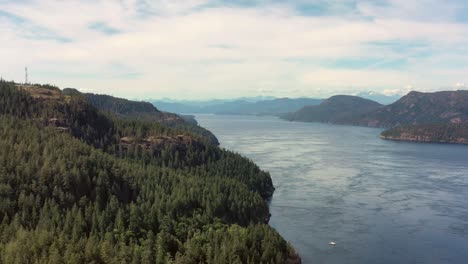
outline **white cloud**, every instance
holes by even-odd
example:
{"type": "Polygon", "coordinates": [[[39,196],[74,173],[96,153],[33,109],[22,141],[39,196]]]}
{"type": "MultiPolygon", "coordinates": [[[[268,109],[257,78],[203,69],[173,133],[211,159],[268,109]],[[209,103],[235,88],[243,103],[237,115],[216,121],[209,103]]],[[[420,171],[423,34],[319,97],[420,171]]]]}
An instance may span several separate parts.
{"type": "Polygon", "coordinates": [[[0,3],[0,9],[18,16],[27,16],[28,20],[74,41],[67,43],[22,38],[19,33],[22,29],[9,20],[0,20],[0,39],[2,43],[0,72],[5,78],[21,80],[24,66],[30,65],[32,81],[56,83],[63,87],[82,87],[95,92],[105,92],[128,97],[232,97],[257,94],[263,90],[279,96],[288,96],[293,89],[301,91],[301,95],[326,96],[338,91],[372,90],[391,91],[410,83],[428,90],[434,90],[456,82],[466,76],[468,65],[468,25],[451,21],[453,6],[435,1],[412,3],[394,0],[385,8],[363,3],[358,5],[358,12],[373,19],[365,19],[360,16],[301,16],[288,4],[246,8],[223,6],[201,9],[209,0],[171,1],[149,1],[144,13],[136,0],[110,1],[73,1],[38,0],[27,3],[0,3]],[[339,60],[343,58],[379,58],[382,62],[363,69],[332,68],[327,62],[339,60]],[[89,24],[101,21],[121,32],[111,36],[89,29],[89,24]],[[408,62],[403,69],[382,69],[382,66],[402,59],[408,62]],[[415,11],[422,6],[427,16],[439,8],[438,19],[425,19],[415,11]],[[405,48],[409,43],[424,43],[422,47],[405,48]],[[390,43],[390,45],[374,45],[370,43],[390,43]],[[403,18],[396,8],[402,8],[403,18]],[[395,48],[394,43],[403,45],[395,48]]]}

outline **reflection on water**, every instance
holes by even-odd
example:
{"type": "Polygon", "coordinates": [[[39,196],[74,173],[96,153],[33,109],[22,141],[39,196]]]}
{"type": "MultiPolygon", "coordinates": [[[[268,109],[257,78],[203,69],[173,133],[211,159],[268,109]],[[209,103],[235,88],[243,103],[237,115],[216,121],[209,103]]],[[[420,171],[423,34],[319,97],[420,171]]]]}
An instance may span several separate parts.
{"type": "Polygon", "coordinates": [[[270,206],[272,217],[270,222],[300,253],[305,263],[468,263],[468,146],[425,144],[385,141],[378,138],[379,129],[306,123],[295,123],[282,121],[272,117],[256,117],[197,115],[199,123],[217,135],[223,147],[240,153],[252,159],[263,169],[271,173],[276,189],[270,206]],[[329,247],[329,241],[336,241],[337,247],[329,247]]]}

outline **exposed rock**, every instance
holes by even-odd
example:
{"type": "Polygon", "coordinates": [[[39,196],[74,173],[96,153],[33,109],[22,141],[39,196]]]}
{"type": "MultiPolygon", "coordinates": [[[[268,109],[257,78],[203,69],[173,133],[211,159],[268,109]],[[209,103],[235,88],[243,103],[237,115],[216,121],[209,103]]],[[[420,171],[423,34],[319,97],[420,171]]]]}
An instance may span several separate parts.
{"type": "Polygon", "coordinates": [[[60,90],[56,89],[47,88],[39,86],[33,85],[16,85],[17,89],[25,91],[30,94],[33,98],[41,100],[47,100],[60,101],[64,99],[64,98],[60,90]]]}
{"type": "Polygon", "coordinates": [[[173,137],[169,136],[151,136],[146,138],[140,139],[136,139],[132,137],[122,137],[120,140],[120,145],[127,146],[135,144],[140,146],[148,150],[160,150],[164,148],[172,150],[177,151],[182,154],[186,152],[188,148],[192,148],[202,150],[206,147],[203,143],[188,136],[184,135],[178,135],[173,137]]]}

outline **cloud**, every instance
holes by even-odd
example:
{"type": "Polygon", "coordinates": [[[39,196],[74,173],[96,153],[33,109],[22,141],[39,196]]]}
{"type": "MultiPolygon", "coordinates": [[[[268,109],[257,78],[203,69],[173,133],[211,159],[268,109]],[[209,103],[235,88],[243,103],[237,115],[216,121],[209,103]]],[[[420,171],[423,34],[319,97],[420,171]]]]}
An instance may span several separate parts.
{"type": "Polygon", "coordinates": [[[407,85],[405,88],[401,89],[386,89],[382,91],[382,95],[383,94],[387,96],[404,95],[408,93],[413,90],[414,90],[414,87],[410,85],[407,85]]]}
{"type": "Polygon", "coordinates": [[[216,0],[158,1],[127,0],[111,1],[79,1],[32,0],[13,2],[0,1],[0,39],[2,43],[0,72],[5,78],[21,80],[24,66],[29,65],[32,81],[58,84],[63,87],[83,87],[96,92],[111,88],[113,94],[130,97],[181,97],[188,98],[256,96],[260,91],[267,91],[278,96],[291,96],[293,88],[301,93],[296,95],[325,97],[336,92],[375,91],[393,91],[410,83],[419,89],[434,90],[450,86],[464,79],[468,70],[468,24],[460,20],[458,8],[467,6],[461,1],[404,1],[400,0],[376,1],[301,0],[295,1],[220,1],[216,0]]]}
{"type": "Polygon", "coordinates": [[[43,27],[19,15],[12,13],[0,10],[0,23],[5,25],[9,25],[9,27],[4,27],[10,30],[14,30],[18,36],[23,38],[37,40],[51,40],[64,43],[73,41],[70,38],[63,36],[45,27],[43,27]]]}
{"type": "Polygon", "coordinates": [[[90,24],[89,24],[88,28],[92,30],[95,30],[104,34],[109,35],[113,35],[117,34],[122,33],[119,29],[114,28],[108,25],[107,23],[103,22],[94,22],[90,24]]]}

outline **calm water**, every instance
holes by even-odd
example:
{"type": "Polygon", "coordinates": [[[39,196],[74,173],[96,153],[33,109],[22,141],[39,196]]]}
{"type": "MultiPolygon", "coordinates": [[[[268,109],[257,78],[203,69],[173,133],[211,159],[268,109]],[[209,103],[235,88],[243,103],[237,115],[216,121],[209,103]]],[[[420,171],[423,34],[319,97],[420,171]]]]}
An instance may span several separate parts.
{"type": "Polygon", "coordinates": [[[379,129],[306,123],[295,123],[282,121],[272,117],[256,117],[197,115],[199,123],[216,134],[223,147],[240,153],[254,160],[261,168],[270,172],[276,189],[271,204],[272,217],[270,223],[275,228],[298,250],[305,263],[468,263],[468,146],[424,144],[385,141],[378,138],[379,129]],[[336,241],[337,247],[328,246],[329,241],[336,241]]]}

